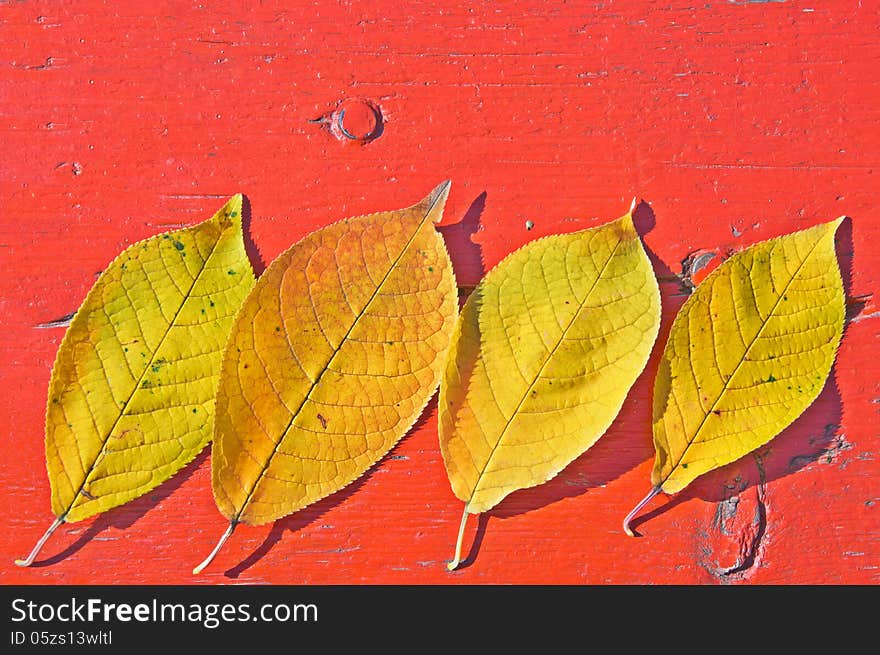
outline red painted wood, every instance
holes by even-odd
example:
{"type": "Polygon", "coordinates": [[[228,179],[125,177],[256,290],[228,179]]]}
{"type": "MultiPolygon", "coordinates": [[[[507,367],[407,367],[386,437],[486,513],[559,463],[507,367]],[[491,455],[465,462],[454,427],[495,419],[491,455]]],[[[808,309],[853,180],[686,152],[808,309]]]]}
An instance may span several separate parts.
{"type": "Polygon", "coordinates": [[[554,7],[535,0],[512,3],[210,3],[193,7],[161,2],[4,3],[0,8],[0,143],[0,212],[2,434],[0,583],[879,583],[880,558],[877,413],[880,401],[877,303],[880,230],[876,202],[880,112],[878,9],[874,2],[601,2],[554,7]],[[350,215],[410,205],[446,177],[454,180],[443,230],[462,286],[470,285],[511,250],[538,236],[590,226],[623,214],[634,194],[644,199],[638,221],[662,284],[664,329],[653,358],[611,429],[594,448],[541,488],[516,493],[467,530],[477,556],[460,572],[446,573],[462,508],[448,486],[437,443],[435,403],[406,438],[361,482],[299,514],[262,528],[241,527],[213,565],[198,579],[189,574],[226,526],[211,500],[208,452],[174,479],[139,500],[88,522],[63,526],[45,548],[42,565],[25,570],[14,567],[51,521],[42,440],[47,382],[63,329],[39,327],[76,309],[99,271],[127,244],[166,229],[206,219],[233,192],[245,192],[251,205],[250,238],[257,269],[312,229],[350,215]],[[644,536],[630,540],[620,530],[621,518],[648,491],[651,463],[650,390],[662,339],[686,292],[677,276],[693,251],[725,252],[843,214],[853,217],[839,233],[851,312],[832,380],[808,413],[757,454],[702,478],[675,498],[656,498],[635,528],[644,536]],[[337,118],[345,106],[355,140],[340,132],[337,118]]]}

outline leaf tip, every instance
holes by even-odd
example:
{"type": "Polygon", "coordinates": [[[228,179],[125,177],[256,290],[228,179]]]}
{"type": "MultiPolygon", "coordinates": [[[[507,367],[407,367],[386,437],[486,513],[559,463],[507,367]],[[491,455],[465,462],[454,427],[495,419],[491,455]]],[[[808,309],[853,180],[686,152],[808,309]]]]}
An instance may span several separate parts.
{"type": "Polygon", "coordinates": [[[223,225],[228,225],[231,223],[241,222],[242,218],[242,212],[244,195],[240,192],[231,196],[219,210],[215,215],[213,220],[223,225]]]}
{"type": "Polygon", "coordinates": [[[626,213],[608,224],[609,226],[613,225],[617,235],[621,240],[638,238],[638,232],[635,226],[634,212],[639,203],[638,199],[634,198],[632,205],[626,213]]]}
{"type": "Polygon", "coordinates": [[[451,180],[445,180],[432,190],[421,203],[427,207],[427,211],[431,216],[432,223],[439,223],[442,217],[444,207],[451,185],[451,180]]]}

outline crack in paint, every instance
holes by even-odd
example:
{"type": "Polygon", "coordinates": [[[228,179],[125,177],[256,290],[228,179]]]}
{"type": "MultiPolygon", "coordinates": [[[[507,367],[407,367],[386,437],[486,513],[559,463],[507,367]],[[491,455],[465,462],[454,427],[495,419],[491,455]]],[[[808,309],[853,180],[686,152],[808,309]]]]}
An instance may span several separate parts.
{"type": "Polygon", "coordinates": [[[810,446],[819,440],[825,445],[817,452],[794,456],[789,461],[788,467],[790,471],[798,470],[816,462],[831,464],[842,452],[853,449],[854,445],[848,441],[845,434],[837,432],[842,428],[838,423],[830,423],[825,426],[822,436],[818,438],[814,437],[809,440],[810,446]]]}
{"type": "Polygon", "coordinates": [[[747,490],[747,484],[738,477],[734,485],[726,486],[726,493],[731,494],[717,504],[710,531],[700,534],[707,541],[699,547],[704,558],[701,565],[711,576],[723,584],[728,584],[746,579],[760,564],[768,528],[768,513],[766,499],[766,476],[761,455],[756,453],[753,457],[759,474],[759,482],[755,485],[754,510],[749,524],[737,528],[734,523],[739,511],[743,506],[742,494],[747,490]],[[712,533],[736,544],[736,559],[731,566],[722,566],[717,560],[711,561],[715,551],[712,545],[712,533]]]}

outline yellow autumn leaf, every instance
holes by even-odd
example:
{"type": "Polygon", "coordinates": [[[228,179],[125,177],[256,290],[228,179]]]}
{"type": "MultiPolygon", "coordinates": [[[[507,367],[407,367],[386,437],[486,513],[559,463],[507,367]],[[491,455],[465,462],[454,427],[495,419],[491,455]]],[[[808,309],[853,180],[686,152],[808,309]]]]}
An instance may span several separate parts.
{"type": "Polygon", "coordinates": [[[645,367],[660,326],[660,294],[653,270],[629,214],[619,219],[595,228],[537,239],[507,257],[484,277],[467,301],[458,322],[441,387],[439,405],[439,430],[441,449],[453,491],[465,506],[451,570],[459,564],[462,538],[467,516],[488,511],[514,490],[538,485],[554,477],[567,465],[597,441],[617,415],[632,384],[645,367]]]}
{"type": "Polygon", "coordinates": [[[212,456],[213,488],[218,508],[231,524],[212,553],[193,572],[198,573],[208,564],[239,523],[258,525],[290,514],[346,486],[367,471],[411,428],[437,387],[457,312],[457,293],[449,256],[434,224],[440,220],[450,185],[447,181],[411,208],[346,219],[314,232],[280,255],[266,270],[243,305],[229,338],[217,398],[217,416],[212,456]]]}
{"type": "Polygon", "coordinates": [[[831,369],[843,329],[845,297],[835,254],[834,235],[842,218],[815,227],[758,243],[730,257],[706,278],[685,303],[674,320],[655,381],[653,407],[653,437],[656,450],[651,493],[624,519],[624,530],[632,536],[628,522],[657,492],[677,493],[702,474],[736,460],[769,441],[793,421],[814,401],[824,386],[831,369]]]}
{"type": "Polygon", "coordinates": [[[79,521],[139,497],[167,479],[195,457],[209,441],[213,430],[214,396],[223,350],[234,316],[255,280],[244,248],[241,219],[242,195],[231,198],[211,219],[193,227],[155,236],[133,245],[120,254],[99,277],[73,318],[58,351],[49,386],[45,436],[52,509],[57,518],[27,559],[15,562],[23,567],[31,564],[45,541],[61,523],[79,521]]]}

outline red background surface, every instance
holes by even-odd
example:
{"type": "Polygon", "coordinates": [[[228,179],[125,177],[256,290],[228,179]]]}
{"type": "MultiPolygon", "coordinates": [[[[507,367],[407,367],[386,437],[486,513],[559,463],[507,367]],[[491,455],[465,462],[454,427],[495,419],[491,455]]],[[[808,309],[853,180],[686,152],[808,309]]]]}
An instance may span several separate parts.
{"type": "MultiPolygon", "coordinates": [[[[0,373],[2,416],[0,583],[880,583],[878,317],[874,293],[880,274],[876,167],[880,165],[880,16],[875,2],[594,2],[563,5],[524,0],[508,3],[256,3],[17,2],[0,5],[0,200],[0,373]],[[447,574],[462,506],[451,493],[439,452],[434,400],[419,425],[360,482],[298,514],[261,528],[241,527],[201,578],[189,574],[227,526],[211,500],[209,452],[147,496],[90,521],[62,526],[31,570],[14,567],[52,520],[43,451],[46,386],[63,329],[39,326],[75,311],[100,270],[124,247],[151,234],[206,219],[234,192],[244,192],[253,208],[248,237],[257,270],[308,231],[350,215],[411,205],[446,177],[454,180],[443,229],[461,286],[471,285],[510,251],[539,235],[591,226],[623,214],[634,194],[644,199],[638,222],[661,283],[664,325],[653,357],[609,432],[587,453],[544,486],[516,493],[467,529],[465,568],[447,574]],[[843,214],[851,217],[838,234],[850,314],[832,379],[807,413],[758,453],[702,478],[675,498],[657,497],[635,526],[642,538],[624,537],[620,520],[651,486],[650,394],[656,362],[672,317],[686,297],[682,261],[695,251],[726,252],[843,214]],[[368,101],[381,113],[382,127],[367,142],[348,139],[332,122],[345,101],[368,101]]],[[[346,127],[357,137],[370,130],[369,111],[353,102],[346,127]]]]}

